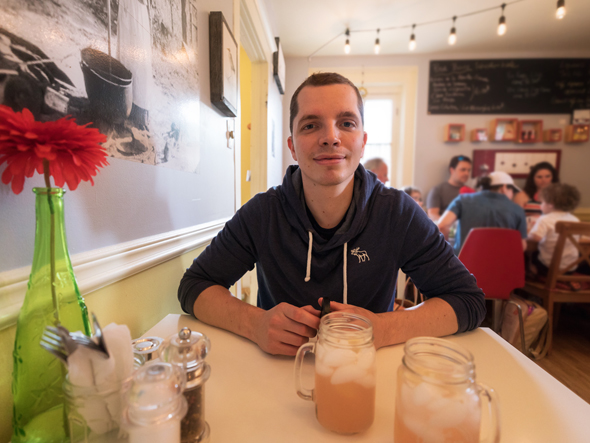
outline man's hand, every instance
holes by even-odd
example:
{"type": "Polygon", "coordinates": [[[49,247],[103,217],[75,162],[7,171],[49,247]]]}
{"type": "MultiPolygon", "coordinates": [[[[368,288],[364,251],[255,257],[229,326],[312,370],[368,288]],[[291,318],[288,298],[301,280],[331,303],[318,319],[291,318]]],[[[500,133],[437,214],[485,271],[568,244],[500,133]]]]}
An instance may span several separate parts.
{"type": "MultiPolygon", "coordinates": [[[[362,316],[370,320],[373,326],[373,334],[375,342],[374,342],[376,349],[387,345],[387,343],[383,343],[381,339],[383,335],[380,330],[382,323],[380,320],[379,315],[372,312],[372,311],[352,305],[344,304],[332,301],[331,300],[330,305],[331,312],[339,311],[340,312],[348,312],[362,316]]],[[[322,305],[323,298],[319,298],[319,304],[322,305]]]]}
{"type": "Polygon", "coordinates": [[[254,331],[253,341],[255,341],[261,349],[270,354],[295,355],[300,346],[308,342],[310,338],[315,336],[319,325],[319,311],[310,306],[299,308],[287,303],[280,303],[280,304],[262,314],[261,318],[254,331]]]}
{"type": "MultiPolygon", "coordinates": [[[[440,337],[455,333],[458,328],[456,315],[452,307],[444,300],[434,297],[414,307],[401,311],[377,313],[352,305],[346,305],[332,301],[330,305],[331,311],[350,312],[367,318],[373,323],[373,330],[374,342],[376,349],[386,346],[405,342],[409,339],[418,336],[425,336],[440,337]]],[[[321,306],[322,298],[318,301],[321,306]]]]}

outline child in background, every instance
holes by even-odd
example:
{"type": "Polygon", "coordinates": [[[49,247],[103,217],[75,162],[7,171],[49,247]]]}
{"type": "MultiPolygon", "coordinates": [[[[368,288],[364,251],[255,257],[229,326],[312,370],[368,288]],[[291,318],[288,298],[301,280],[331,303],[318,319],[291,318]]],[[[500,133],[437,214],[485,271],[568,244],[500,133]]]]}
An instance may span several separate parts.
{"type": "Polygon", "coordinates": [[[411,186],[405,186],[404,188],[403,186],[403,191],[411,197],[421,208],[425,210],[423,203],[422,194],[421,190],[419,188],[411,186]]]}
{"type": "MultiPolygon", "coordinates": [[[[561,221],[577,222],[581,221],[570,212],[576,208],[580,201],[580,194],[577,188],[568,184],[552,183],[539,191],[542,215],[538,218],[528,235],[529,239],[539,242],[537,251],[532,258],[532,262],[538,274],[546,277],[559,235],[555,231],[556,222],[561,221]]],[[[571,241],[567,240],[564,247],[559,270],[565,270],[578,259],[579,255],[578,251],[571,241]]],[[[577,269],[578,272],[588,273],[583,269],[577,269]]],[[[574,268],[568,271],[576,271],[574,268]]]]}

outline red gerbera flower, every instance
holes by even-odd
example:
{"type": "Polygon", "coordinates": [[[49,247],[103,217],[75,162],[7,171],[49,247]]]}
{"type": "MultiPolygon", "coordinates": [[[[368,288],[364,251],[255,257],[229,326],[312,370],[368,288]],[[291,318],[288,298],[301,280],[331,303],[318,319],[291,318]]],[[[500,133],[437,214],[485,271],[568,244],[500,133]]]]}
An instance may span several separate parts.
{"type": "Polygon", "coordinates": [[[55,121],[37,122],[27,108],[20,113],[0,104],[0,165],[6,162],[7,166],[2,175],[2,182],[11,186],[16,195],[22,191],[25,177],[32,177],[35,171],[42,174],[44,170],[43,163],[45,159],[49,164],[49,175],[53,176],[56,187],[62,187],[66,182],[70,190],[75,190],[81,180],[93,182],[92,178],[98,172],[98,168],[108,165],[106,149],[99,144],[106,142],[106,136],[100,133],[98,129],[76,124],[74,119],[67,117],[55,121]]]}

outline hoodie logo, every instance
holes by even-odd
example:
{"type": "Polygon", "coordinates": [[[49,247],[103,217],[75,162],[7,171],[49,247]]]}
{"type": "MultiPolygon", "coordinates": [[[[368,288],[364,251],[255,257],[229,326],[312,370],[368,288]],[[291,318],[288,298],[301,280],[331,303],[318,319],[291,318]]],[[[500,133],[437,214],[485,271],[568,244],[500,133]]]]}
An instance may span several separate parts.
{"type": "Polygon", "coordinates": [[[358,247],[356,248],[351,250],[351,255],[352,255],[356,256],[359,260],[359,263],[366,261],[364,260],[369,260],[370,262],[370,259],[366,251],[360,251],[360,248],[358,247]]]}

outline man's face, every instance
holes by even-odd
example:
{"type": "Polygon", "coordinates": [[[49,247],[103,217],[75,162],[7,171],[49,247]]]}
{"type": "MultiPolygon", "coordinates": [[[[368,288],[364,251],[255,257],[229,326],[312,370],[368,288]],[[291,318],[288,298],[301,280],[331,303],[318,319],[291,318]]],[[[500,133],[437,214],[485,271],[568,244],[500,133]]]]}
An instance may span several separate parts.
{"type": "Polygon", "coordinates": [[[382,165],[375,170],[371,171],[376,174],[377,178],[384,184],[385,184],[389,181],[388,174],[388,168],[387,166],[384,162],[382,165]]]}
{"type": "Polygon", "coordinates": [[[298,114],[294,117],[293,135],[288,138],[288,145],[294,160],[298,162],[302,175],[304,186],[333,186],[350,183],[363,155],[367,137],[363,130],[362,121],[358,108],[356,95],[351,86],[335,84],[317,87],[307,86],[301,90],[298,97],[298,114]]]}
{"type": "Polygon", "coordinates": [[[454,185],[459,186],[463,186],[469,179],[472,167],[471,163],[464,161],[460,161],[455,168],[450,168],[450,180],[454,185]]]}

